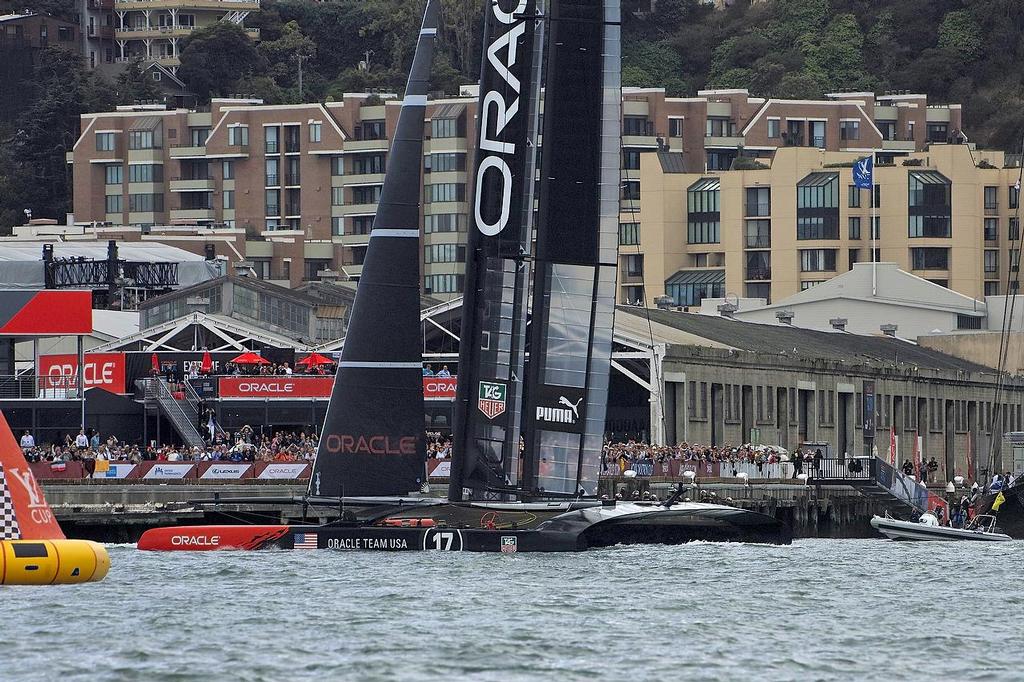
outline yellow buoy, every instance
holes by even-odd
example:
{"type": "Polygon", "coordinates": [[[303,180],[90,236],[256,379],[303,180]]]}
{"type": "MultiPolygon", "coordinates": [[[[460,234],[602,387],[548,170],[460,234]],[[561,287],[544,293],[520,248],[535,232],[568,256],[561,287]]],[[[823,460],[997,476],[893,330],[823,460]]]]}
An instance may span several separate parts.
{"type": "Polygon", "coordinates": [[[103,546],[90,540],[0,540],[0,585],[30,585],[73,584],[99,581],[105,577],[110,567],[109,555],[103,546]]]}

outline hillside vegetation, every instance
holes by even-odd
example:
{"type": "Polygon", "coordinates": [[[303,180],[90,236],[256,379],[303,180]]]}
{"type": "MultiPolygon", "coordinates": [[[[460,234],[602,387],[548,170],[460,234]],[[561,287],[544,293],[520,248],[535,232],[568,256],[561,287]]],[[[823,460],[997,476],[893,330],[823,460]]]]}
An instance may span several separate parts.
{"type": "MultiPolygon", "coordinates": [[[[752,4],[743,0],[719,12],[696,0],[656,0],[653,13],[637,12],[641,0],[625,0],[623,77],[625,85],[667,88],[671,95],[686,95],[709,87],[742,87],[762,96],[817,98],[830,91],[904,89],[928,94],[932,102],[962,102],[966,134],[981,146],[1017,151],[1024,131],[1024,3],[1020,0],[769,0],[752,4]]],[[[182,44],[180,75],[201,98],[239,93],[261,96],[270,104],[338,98],[345,91],[401,90],[413,51],[422,11],[422,0],[263,0],[262,11],[247,18],[246,25],[261,29],[261,41],[253,44],[237,26],[224,22],[196,32],[182,44]],[[303,89],[298,89],[298,62],[302,57],[303,89]]],[[[155,88],[135,66],[111,84],[85,71],[78,55],[53,46],[39,64],[29,86],[20,91],[24,107],[16,120],[0,121],[0,229],[22,219],[22,207],[31,207],[36,216],[60,217],[70,209],[69,186],[63,155],[75,140],[79,113],[155,96],[155,88]]],[[[483,0],[443,0],[443,25],[434,71],[434,88],[451,93],[462,83],[477,80],[483,0]]],[[[59,15],[73,13],[73,0],[37,0],[35,9],[59,15]]],[[[0,0],[0,13],[15,3],[0,0]]]]}

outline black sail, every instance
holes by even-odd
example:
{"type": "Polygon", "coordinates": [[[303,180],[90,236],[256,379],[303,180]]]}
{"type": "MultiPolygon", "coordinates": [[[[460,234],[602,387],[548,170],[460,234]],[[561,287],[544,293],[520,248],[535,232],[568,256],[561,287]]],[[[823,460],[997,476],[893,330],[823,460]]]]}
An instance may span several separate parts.
{"type": "Polygon", "coordinates": [[[621,81],[620,0],[552,0],[549,7],[543,138],[529,358],[523,423],[524,441],[524,488],[542,493],[596,495],[609,385],[616,272],[619,184],[621,81]]]}
{"type": "Polygon", "coordinates": [[[448,499],[462,501],[468,489],[471,499],[500,499],[519,486],[519,456],[531,242],[537,123],[543,26],[536,16],[543,6],[535,0],[485,0],[485,19],[479,102],[477,152],[460,339],[459,378],[454,425],[454,454],[448,499]]]}
{"type": "Polygon", "coordinates": [[[439,0],[428,0],[402,106],[390,151],[387,169],[352,309],[352,313],[310,481],[309,494],[316,496],[368,496],[401,495],[420,488],[425,470],[424,403],[422,389],[422,333],[420,325],[419,248],[419,211],[425,111],[435,36],[437,32],[439,0]]]}

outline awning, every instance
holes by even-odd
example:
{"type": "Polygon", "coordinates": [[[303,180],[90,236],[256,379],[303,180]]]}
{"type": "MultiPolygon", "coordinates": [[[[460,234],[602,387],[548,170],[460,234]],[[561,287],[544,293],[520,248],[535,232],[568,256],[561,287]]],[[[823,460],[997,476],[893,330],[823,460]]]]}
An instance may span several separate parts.
{"type": "Polygon", "coordinates": [[[924,184],[947,185],[951,184],[950,180],[940,173],[935,171],[911,171],[910,176],[924,184]]]}
{"type": "Polygon", "coordinates": [[[676,284],[711,284],[716,283],[725,284],[725,270],[681,270],[676,273],[665,281],[666,286],[676,284]]]}
{"type": "Polygon", "coordinates": [[[808,175],[798,182],[797,187],[819,187],[827,185],[838,178],[838,172],[815,172],[808,175]]]}
{"type": "Polygon", "coordinates": [[[432,120],[451,119],[457,119],[462,115],[466,108],[465,103],[453,103],[438,106],[434,111],[431,117],[432,120]]]}
{"type": "Polygon", "coordinates": [[[686,173],[685,167],[684,156],[681,152],[667,152],[659,151],[657,154],[663,173],[686,173]]]}
{"type": "Polygon", "coordinates": [[[159,126],[161,122],[161,117],[157,116],[146,116],[135,119],[129,128],[129,130],[152,130],[159,126]]]}
{"type": "Polygon", "coordinates": [[[720,178],[702,178],[688,188],[688,191],[693,192],[716,191],[720,190],[720,178]]]}

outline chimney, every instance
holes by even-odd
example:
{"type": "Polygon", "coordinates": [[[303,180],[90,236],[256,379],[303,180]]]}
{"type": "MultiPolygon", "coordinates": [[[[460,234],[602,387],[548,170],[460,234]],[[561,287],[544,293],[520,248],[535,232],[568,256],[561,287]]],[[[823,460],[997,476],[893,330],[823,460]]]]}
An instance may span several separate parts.
{"type": "Polygon", "coordinates": [[[204,244],[204,254],[205,260],[210,261],[216,260],[216,251],[215,244],[211,243],[204,244]]]}
{"type": "Polygon", "coordinates": [[[791,325],[794,317],[793,311],[789,310],[783,310],[775,313],[776,317],[781,324],[791,325]]]}
{"type": "Polygon", "coordinates": [[[883,334],[891,337],[895,337],[899,325],[893,324],[883,324],[879,327],[883,334]]]}
{"type": "Polygon", "coordinates": [[[832,318],[829,322],[833,329],[840,331],[845,331],[848,322],[847,318],[832,318]]]}
{"type": "Polygon", "coordinates": [[[738,305],[730,303],[725,303],[717,306],[717,310],[722,317],[730,318],[730,319],[734,318],[734,314],[738,309],[738,305]]]}

